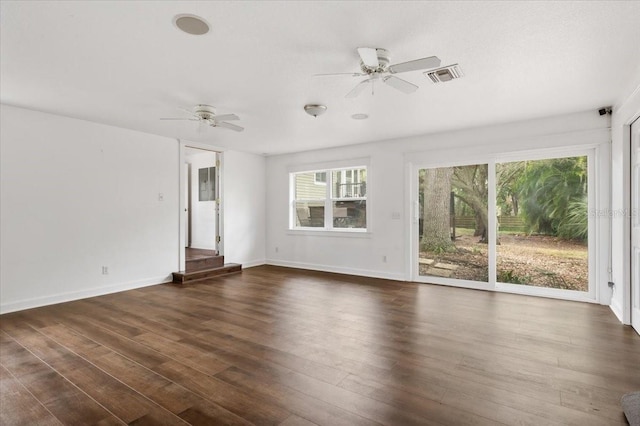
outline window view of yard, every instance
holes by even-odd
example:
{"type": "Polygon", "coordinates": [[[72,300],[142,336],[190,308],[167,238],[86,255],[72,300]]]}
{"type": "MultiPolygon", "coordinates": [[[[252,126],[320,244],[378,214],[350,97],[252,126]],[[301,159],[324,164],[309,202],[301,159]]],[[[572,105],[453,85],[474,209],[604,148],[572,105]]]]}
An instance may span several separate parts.
{"type": "MultiPolygon", "coordinates": [[[[497,238],[496,253],[497,282],[582,291],[588,291],[587,239],[588,235],[587,180],[587,156],[503,163],[496,164],[496,189],[497,238]]],[[[419,273],[423,276],[436,276],[484,282],[489,282],[488,253],[488,166],[483,164],[446,168],[424,169],[419,171],[421,221],[419,226],[420,238],[419,273]]]]}

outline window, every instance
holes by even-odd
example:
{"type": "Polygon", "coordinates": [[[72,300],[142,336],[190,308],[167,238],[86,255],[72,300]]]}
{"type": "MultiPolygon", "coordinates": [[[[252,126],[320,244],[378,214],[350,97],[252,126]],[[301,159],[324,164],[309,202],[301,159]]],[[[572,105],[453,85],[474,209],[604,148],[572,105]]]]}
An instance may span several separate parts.
{"type": "Polygon", "coordinates": [[[326,185],[326,181],[327,177],[326,178],[327,173],[325,172],[316,172],[314,175],[314,183],[318,185],[326,185]]]}
{"type": "Polygon", "coordinates": [[[363,166],[344,169],[321,170],[291,173],[292,196],[291,227],[295,229],[342,230],[363,231],[367,229],[367,168],[363,166]]]}

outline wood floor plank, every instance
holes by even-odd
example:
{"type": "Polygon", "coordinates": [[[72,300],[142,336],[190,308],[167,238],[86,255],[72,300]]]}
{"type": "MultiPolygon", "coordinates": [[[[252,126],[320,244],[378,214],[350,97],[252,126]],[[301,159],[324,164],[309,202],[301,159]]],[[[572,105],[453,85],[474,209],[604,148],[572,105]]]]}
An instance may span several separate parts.
{"type": "Polygon", "coordinates": [[[0,424],[7,425],[37,425],[48,426],[61,425],[60,421],[39,402],[19,381],[12,376],[7,369],[0,365],[0,424]]]}
{"type": "Polygon", "coordinates": [[[582,303],[260,265],[236,274],[185,285],[159,285],[0,316],[0,382],[1,422],[12,424],[93,424],[247,424],[296,426],[350,425],[515,425],[625,425],[620,403],[622,394],[640,387],[640,337],[628,327],[621,326],[608,307],[582,303]]]}
{"type": "Polygon", "coordinates": [[[380,423],[358,415],[292,389],[279,383],[275,380],[258,376],[234,367],[230,368],[217,374],[216,377],[240,388],[250,394],[255,394],[280,406],[284,406],[293,413],[320,425],[350,426],[367,425],[380,425],[380,423]]]}
{"type": "Polygon", "coordinates": [[[126,423],[132,423],[144,419],[157,424],[174,425],[181,425],[185,423],[170,412],[155,404],[145,397],[98,368],[92,363],[74,353],[54,340],[32,329],[22,328],[13,333],[11,337],[18,343],[36,356],[59,374],[112,413],[126,423]]]}
{"type": "Polygon", "coordinates": [[[292,415],[289,417],[278,426],[317,426],[317,424],[303,418],[295,415],[292,415]]]}
{"type": "Polygon", "coordinates": [[[215,380],[208,375],[173,360],[161,365],[150,364],[151,370],[113,351],[96,352],[92,341],[62,326],[42,328],[43,333],[62,340],[72,349],[106,372],[137,391],[145,394],[149,399],[165,409],[182,417],[182,413],[188,413],[187,417],[193,416],[197,413],[216,412],[234,421],[230,423],[243,423],[229,414],[225,410],[256,424],[276,424],[290,414],[284,410],[270,406],[258,400],[252,401],[236,389],[223,382],[215,380]],[[197,406],[196,411],[190,409],[197,406]]]}
{"type": "Polygon", "coordinates": [[[175,382],[217,404],[256,424],[276,424],[289,416],[289,411],[284,407],[268,403],[262,399],[248,393],[212,376],[207,375],[203,376],[200,372],[182,364],[172,361],[157,368],[158,372],[175,382]]]}
{"type": "Polygon", "coordinates": [[[63,424],[93,424],[120,425],[124,423],[75,386],[15,341],[3,340],[0,344],[0,358],[4,367],[51,413],[63,424]]]}

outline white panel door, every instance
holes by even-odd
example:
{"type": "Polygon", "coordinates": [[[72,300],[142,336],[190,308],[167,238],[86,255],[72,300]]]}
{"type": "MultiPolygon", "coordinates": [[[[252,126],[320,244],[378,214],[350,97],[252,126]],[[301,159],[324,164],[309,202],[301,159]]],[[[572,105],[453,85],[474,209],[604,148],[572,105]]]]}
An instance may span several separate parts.
{"type": "Polygon", "coordinates": [[[635,330],[640,334],[640,120],[636,120],[631,127],[631,154],[632,176],[631,188],[632,206],[632,247],[631,294],[631,323],[635,330]]]}

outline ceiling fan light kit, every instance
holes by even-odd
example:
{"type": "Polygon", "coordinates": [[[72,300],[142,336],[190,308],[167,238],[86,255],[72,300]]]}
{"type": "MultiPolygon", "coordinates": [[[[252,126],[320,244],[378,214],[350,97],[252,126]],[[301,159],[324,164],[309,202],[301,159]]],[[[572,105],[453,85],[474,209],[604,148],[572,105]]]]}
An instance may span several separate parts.
{"type": "Polygon", "coordinates": [[[310,115],[314,117],[316,117],[326,112],[327,108],[325,105],[315,104],[308,104],[304,106],[304,108],[305,112],[310,115]]]}

